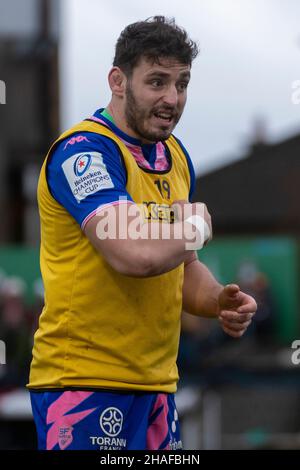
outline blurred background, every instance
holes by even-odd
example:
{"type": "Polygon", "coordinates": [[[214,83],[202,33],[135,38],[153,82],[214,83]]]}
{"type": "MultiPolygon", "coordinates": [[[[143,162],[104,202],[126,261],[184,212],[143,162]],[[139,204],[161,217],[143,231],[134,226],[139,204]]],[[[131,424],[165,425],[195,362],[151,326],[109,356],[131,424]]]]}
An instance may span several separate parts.
{"type": "Polygon", "coordinates": [[[43,286],[39,270],[39,223],[36,196],[37,179],[42,162],[49,146],[59,133],[107,104],[110,96],[106,77],[114,55],[114,45],[121,31],[127,24],[158,14],[174,17],[199,44],[201,52],[193,67],[188,101],[184,115],[175,132],[188,149],[194,162],[197,178],[194,200],[205,201],[213,217],[214,240],[198,255],[222,283],[236,282],[258,301],[258,312],[246,335],[238,340],[227,337],[215,321],[196,318],[184,313],[178,362],[181,374],[177,402],[182,424],[183,441],[186,449],[300,449],[300,365],[292,345],[300,336],[299,309],[300,226],[299,195],[300,173],[300,5],[297,0],[233,0],[190,0],[184,5],[178,1],[151,1],[151,7],[134,0],[110,2],[103,0],[0,0],[0,209],[3,215],[0,228],[0,449],[35,449],[36,439],[26,385],[28,376],[33,336],[43,304],[43,286]]]}

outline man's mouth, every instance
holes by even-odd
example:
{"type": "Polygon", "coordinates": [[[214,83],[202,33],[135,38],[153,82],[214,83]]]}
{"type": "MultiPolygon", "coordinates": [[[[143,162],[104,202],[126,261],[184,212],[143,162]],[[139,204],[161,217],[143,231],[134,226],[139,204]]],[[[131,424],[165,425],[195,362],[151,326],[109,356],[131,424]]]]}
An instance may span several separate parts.
{"type": "Polygon", "coordinates": [[[173,120],[174,116],[173,113],[163,112],[153,112],[154,116],[160,120],[165,123],[169,123],[173,120]]]}

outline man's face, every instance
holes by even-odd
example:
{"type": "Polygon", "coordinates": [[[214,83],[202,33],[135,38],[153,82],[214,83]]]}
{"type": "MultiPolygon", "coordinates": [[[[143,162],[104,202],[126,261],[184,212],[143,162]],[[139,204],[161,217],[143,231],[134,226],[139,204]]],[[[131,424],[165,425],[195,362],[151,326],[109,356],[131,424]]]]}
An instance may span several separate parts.
{"type": "Polygon", "coordinates": [[[134,69],[132,75],[128,81],[126,86],[125,115],[127,125],[137,138],[141,140],[145,143],[155,142],[165,140],[169,137],[179,120],[184,109],[187,96],[187,87],[190,77],[190,66],[181,64],[174,59],[170,58],[166,59],[161,59],[159,64],[153,63],[143,58],[134,69]]]}

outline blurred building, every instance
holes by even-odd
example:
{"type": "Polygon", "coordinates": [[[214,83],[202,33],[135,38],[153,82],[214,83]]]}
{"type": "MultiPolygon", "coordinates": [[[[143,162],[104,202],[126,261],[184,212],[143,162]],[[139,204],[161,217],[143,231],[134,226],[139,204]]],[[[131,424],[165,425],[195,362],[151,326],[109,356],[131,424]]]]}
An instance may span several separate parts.
{"type": "Polygon", "coordinates": [[[261,139],[256,141],[251,147],[247,156],[240,160],[198,178],[193,200],[205,202],[213,218],[213,227],[215,235],[235,235],[248,234],[272,235],[279,234],[300,236],[300,214],[298,204],[298,195],[300,176],[300,134],[275,144],[267,144],[261,139]]]}
{"type": "MultiPolygon", "coordinates": [[[[214,237],[217,237],[206,250],[212,249],[214,254],[218,253],[218,264],[223,258],[223,273],[233,267],[236,273],[240,270],[240,263],[250,261],[255,263],[271,289],[268,298],[273,301],[273,310],[277,310],[274,326],[276,338],[287,345],[300,333],[299,309],[300,293],[299,277],[300,267],[299,246],[300,224],[300,214],[298,206],[298,187],[300,179],[300,133],[275,144],[268,143],[264,124],[257,121],[252,140],[246,155],[241,159],[200,177],[197,180],[194,201],[205,201],[212,216],[214,237]],[[218,243],[221,245],[220,237],[224,236],[222,246],[218,247],[218,243]]],[[[227,278],[240,282],[232,270],[227,278]]],[[[205,259],[206,252],[200,255],[205,259]]]]}
{"type": "Polygon", "coordinates": [[[58,28],[58,0],[14,0],[8,1],[0,0],[0,79],[6,84],[6,104],[0,105],[0,210],[4,215],[0,228],[0,243],[24,242],[35,245],[39,238],[39,226],[36,202],[36,187],[41,161],[51,141],[58,131],[58,62],[57,58],[58,28]]]}

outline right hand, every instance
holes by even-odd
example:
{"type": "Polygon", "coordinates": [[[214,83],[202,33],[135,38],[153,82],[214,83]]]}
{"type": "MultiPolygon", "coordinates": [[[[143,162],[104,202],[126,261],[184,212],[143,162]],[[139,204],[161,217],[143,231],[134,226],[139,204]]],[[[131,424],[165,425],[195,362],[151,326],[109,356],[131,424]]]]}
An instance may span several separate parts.
{"type": "Polygon", "coordinates": [[[175,200],[170,208],[174,211],[175,222],[184,221],[189,217],[193,215],[198,215],[202,217],[206,222],[210,230],[210,234],[209,238],[205,241],[204,246],[212,239],[212,224],[211,217],[208,211],[206,204],[200,202],[190,203],[185,200],[175,200]]]}

